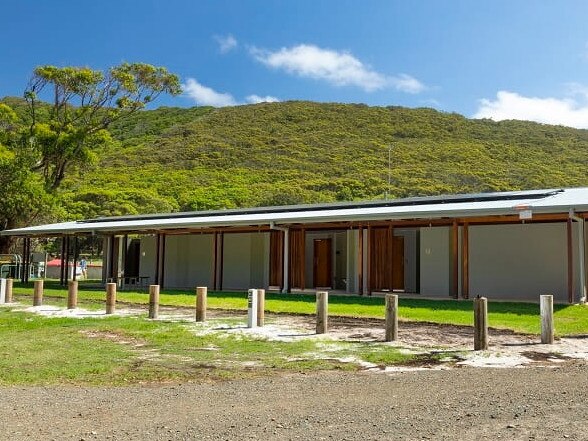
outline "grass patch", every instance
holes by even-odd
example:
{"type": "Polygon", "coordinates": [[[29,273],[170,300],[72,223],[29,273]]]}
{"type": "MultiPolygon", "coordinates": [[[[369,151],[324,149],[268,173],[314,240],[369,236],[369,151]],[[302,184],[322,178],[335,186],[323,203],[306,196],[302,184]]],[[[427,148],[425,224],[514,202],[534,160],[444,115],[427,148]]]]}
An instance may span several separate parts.
{"type": "MultiPolygon", "coordinates": [[[[407,299],[399,298],[399,319],[404,320],[444,324],[473,326],[473,306],[471,300],[441,300],[407,299]]],[[[533,334],[540,334],[539,304],[533,303],[488,301],[489,325],[494,328],[507,329],[517,332],[533,334]]],[[[384,299],[373,297],[345,296],[329,295],[329,315],[384,319],[384,299]]],[[[554,314],[555,328],[557,336],[588,334],[588,307],[584,305],[554,305],[554,314]]],[[[276,313],[303,314],[315,314],[315,297],[311,294],[290,294],[266,293],[266,311],[276,313]]],[[[247,307],[247,294],[243,292],[208,292],[208,308],[246,311],[247,307]]],[[[160,295],[161,306],[195,307],[195,293],[183,290],[163,290],[160,295]]],[[[118,301],[141,305],[148,305],[148,296],[147,292],[123,291],[117,294],[118,301]]],[[[87,288],[81,282],[79,294],[79,301],[104,302],[105,295],[103,290],[87,288]]],[[[45,290],[46,296],[66,298],[67,290],[48,280],[45,290]]],[[[32,296],[32,284],[25,285],[15,284],[14,294],[32,296]]]]}
{"type": "MultiPolygon", "coordinates": [[[[337,342],[319,339],[303,339],[291,341],[273,341],[247,334],[216,329],[221,322],[212,320],[206,323],[153,321],[137,316],[114,316],[98,318],[63,318],[47,317],[12,310],[0,307],[0,385],[63,384],[121,385],[151,382],[206,381],[254,376],[286,371],[343,369],[354,370],[360,368],[357,363],[343,362],[330,355],[335,352],[341,356],[351,353],[361,354],[365,352],[360,343],[346,343],[343,351],[337,342]]],[[[411,356],[401,354],[397,349],[374,343],[390,354],[389,362],[398,363],[411,360],[411,356]]]]}

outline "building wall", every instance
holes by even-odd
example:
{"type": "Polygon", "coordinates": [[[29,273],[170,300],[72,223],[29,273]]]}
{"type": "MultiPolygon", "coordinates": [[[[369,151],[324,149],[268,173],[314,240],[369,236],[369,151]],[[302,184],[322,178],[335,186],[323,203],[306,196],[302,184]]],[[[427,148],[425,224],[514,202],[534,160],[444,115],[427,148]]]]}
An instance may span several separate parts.
{"type": "Polygon", "coordinates": [[[146,235],[141,237],[140,250],[139,275],[149,277],[149,282],[150,284],[155,282],[156,265],[156,237],[153,235],[146,235]]]}
{"type": "Polygon", "coordinates": [[[213,259],[213,234],[194,234],[192,235],[171,235],[166,237],[166,242],[164,272],[164,286],[167,288],[194,288],[197,286],[206,286],[212,289],[213,259]]]}
{"type": "Polygon", "coordinates": [[[481,295],[495,298],[524,299],[538,300],[540,294],[553,294],[555,300],[563,301],[567,300],[567,251],[566,226],[563,222],[556,224],[528,224],[506,225],[471,226],[469,230],[470,254],[470,297],[481,295]]]}
{"type": "Polygon", "coordinates": [[[450,288],[450,227],[426,227],[420,229],[420,293],[427,296],[433,296],[448,297],[450,288]]]}
{"type": "Polygon", "coordinates": [[[269,234],[265,233],[233,233],[224,235],[224,240],[223,253],[224,257],[223,280],[223,290],[229,290],[234,289],[241,290],[245,289],[267,287],[268,281],[268,275],[269,257],[265,252],[267,247],[266,242],[269,241],[269,234]]]}

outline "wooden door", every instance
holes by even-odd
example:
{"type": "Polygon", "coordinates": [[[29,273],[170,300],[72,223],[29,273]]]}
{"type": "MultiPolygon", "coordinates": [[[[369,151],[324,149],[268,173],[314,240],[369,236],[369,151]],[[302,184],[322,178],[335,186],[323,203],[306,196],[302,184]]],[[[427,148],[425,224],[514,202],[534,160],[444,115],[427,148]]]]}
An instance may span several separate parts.
{"type": "Polygon", "coordinates": [[[392,259],[392,281],[393,289],[398,290],[404,290],[404,236],[393,236],[392,259]]]}
{"type": "Polygon", "coordinates": [[[314,239],[314,264],[313,268],[314,280],[314,287],[329,288],[332,286],[332,240],[329,238],[325,239],[314,239]]]}

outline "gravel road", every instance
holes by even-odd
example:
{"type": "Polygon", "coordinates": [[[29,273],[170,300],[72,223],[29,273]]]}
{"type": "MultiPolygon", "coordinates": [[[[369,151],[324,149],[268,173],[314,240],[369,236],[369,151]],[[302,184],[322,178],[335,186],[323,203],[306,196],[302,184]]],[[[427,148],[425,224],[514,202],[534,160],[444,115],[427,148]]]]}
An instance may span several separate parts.
{"type": "Polygon", "coordinates": [[[242,440],[253,439],[266,440],[473,440],[486,439],[527,440],[588,439],[586,424],[588,381],[588,364],[582,360],[551,368],[464,368],[389,373],[341,372],[303,373],[216,383],[122,387],[17,387],[0,389],[0,440],[242,440]]]}

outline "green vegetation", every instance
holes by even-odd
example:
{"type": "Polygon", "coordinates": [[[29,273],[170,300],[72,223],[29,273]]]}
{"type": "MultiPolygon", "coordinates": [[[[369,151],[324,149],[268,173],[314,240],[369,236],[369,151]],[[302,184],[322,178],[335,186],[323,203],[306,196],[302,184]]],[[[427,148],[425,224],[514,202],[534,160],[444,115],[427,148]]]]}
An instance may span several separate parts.
{"type": "MultiPolygon", "coordinates": [[[[112,123],[108,129],[114,141],[91,149],[95,165],[71,170],[62,183],[58,209],[54,214],[59,219],[143,213],[382,198],[386,192],[392,197],[579,186],[588,185],[585,169],[588,164],[588,131],[519,121],[471,120],[457,114],[439,112],[428,108],[370,107],[364,105],[303,102],[282,102],[222,108],[198,107],[184,109],[167,107],[136,112],[112,123]],[[388,189],[388,150],[391,145],[391,185],[388,189]]],[[[11,106],[19,117],[26,118],[26,107],[19,99],[7,98],[2,101],[11,106]]]]}
{"type": "Polygon", "coordinates": [[[226,331],[214,330],[220,325],[226,325],[227,321],[212,320],[207,323],[151,321],[140,317],[66,318],[49,318],[2,308],[0,312],[0,385],[30,384],[98,384],[111,385],[169,381],[205,381],[242,377],[288,371],[327,369],[357,369],[357,363],[338,361],[351,354],[359,359],[365,358],[387,365],[410,361],[414,356],[400,353],[398,349],[381,344],[367,345],[359,343],[336,342],[322,339],[305,339],[283,342],[238,333],[227,339],[226,331]]]}
{"type": "MultiPolygon", "coordinates": [[[[473,326],[473,310],[472,301],[408,299],[399,298],[399,316],[400,320],[456,325],[473,326]]],[[[489,301],[489,325],[494,328],[511,330],[519,333],[540,334],[539,305],[532,303],[489,301]]],[[[379,297],[365,297],[329,295],[329,315],[340,316],[384,319],[384,299],[379,297]]],[[[588,334],[588,306],[574,305],[554,305],[555,330],[557,336],[588,334]]],[[[266,293],[266,311],[273,313],[304,314],[315,314],[315,296],[307,294],[290,294],[266,293]]],[[[247,294],[238,292],[208,292],[208,307],[214,309],[238,310],[247,311],[247,294]]],[[[195,307],[195,294],[187,291],[173,290],[163,290],[160,296],[161,306],[195,307]]],[[[124,291],[116,293],[119,302],[141,305],[148,305],[148,294],[141,292],[124,291]]],[[[106,296],[102,290],[81,288],[79,292],[79,301],[103,302],[106,296]]],[[[45,296],[65,299],[68,291],[50,283],[45,290],[45,296]]],[[[24,286],[17,284],[14,291],[16,295],[32,296],[32,285],[24,286]]]]}

